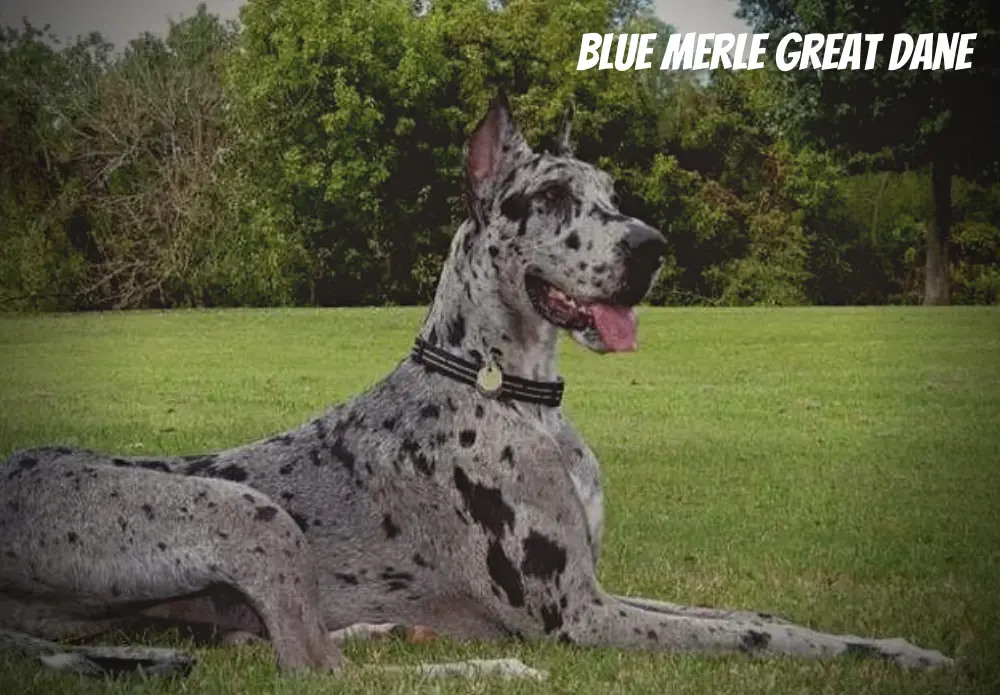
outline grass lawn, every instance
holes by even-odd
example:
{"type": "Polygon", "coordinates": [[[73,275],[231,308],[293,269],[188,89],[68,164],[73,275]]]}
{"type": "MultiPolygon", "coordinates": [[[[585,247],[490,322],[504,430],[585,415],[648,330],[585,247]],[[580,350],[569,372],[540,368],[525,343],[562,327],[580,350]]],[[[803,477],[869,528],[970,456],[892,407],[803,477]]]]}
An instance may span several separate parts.
{"type": "MultiPolygon", "coordinates": [[[[824,630],[875,636],[900,636],[959,658],[957,669],[913,674],[882,663],[702,658],[514,643],[350,646],[348,656],[360,663],[394,663],[512,655],[552,674],[547,684],[432,680],[351,670],[340,676],[280,678],[266,648],[202,650],[195,673],[188,680],[111,683],[50,675],[24,661],[0,657],[0,692],[299,693],[423,692],[698,693],[1000,693],[1000,311],[994,308],[797,310],[645,309],[640,314],[640,352],[600,358],[564,341],[562,365],[567,384],[565,409],[602,459],[606,476],[607,532],[600,576],[607,589],[685,602],[765,609],[824,630]]],[[[189,453],[228,447],[292,427],[377,380],[407,353],[424,309],[221,311],[0,317],[0,453],[43,443],[65,443],[132,454],[189,453]]]]}

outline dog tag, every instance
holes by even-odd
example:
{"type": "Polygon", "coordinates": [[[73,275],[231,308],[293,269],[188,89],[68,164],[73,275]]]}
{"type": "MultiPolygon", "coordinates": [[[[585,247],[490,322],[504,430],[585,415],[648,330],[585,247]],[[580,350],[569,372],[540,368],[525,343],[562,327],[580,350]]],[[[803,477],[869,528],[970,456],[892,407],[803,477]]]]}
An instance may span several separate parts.
{"type": "Polygon", "coordinates": [[[481,394],[488,397],[493,398],[497,397],[500,393],[503,381],[503,374],[499,367],[490,362],[480,369],[477,375],[477,387],[481,394]]]}

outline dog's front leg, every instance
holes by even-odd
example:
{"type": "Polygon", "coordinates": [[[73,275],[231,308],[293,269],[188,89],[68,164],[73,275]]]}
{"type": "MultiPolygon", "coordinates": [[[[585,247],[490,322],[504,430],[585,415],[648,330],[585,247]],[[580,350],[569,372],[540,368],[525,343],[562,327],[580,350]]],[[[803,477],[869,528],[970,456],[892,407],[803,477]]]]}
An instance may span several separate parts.
{"type": "Polygon", "coordinates": [[[696,653],[742,653],[761,656],[789,656],[807,658],[831,658],[847,655],[878,658],[912,668],[927,668],[951,665],[953,660],[936,651],[923,649],[901,639],[875,639],[825,633],[793,624],[682,615],[653,611],[595,590],[590,592],[590,599],[573,610],[572,604],[565,611],[564,637],[582,646],[607,646],[696,653]]]}

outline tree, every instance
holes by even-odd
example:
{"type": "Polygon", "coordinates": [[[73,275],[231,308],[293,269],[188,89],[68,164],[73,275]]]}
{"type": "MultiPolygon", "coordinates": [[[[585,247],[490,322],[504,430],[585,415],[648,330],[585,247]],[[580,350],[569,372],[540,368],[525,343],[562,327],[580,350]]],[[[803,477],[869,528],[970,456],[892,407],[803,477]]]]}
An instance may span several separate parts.
{"type": "Polygon", "coordinates": [[[881,169],[898,170],[930,167],[934,206],[933,219],[926,227],[924,304],[937,305],[950,303],[948,248],[953,217],[952,186],[955,175],[986,182],[1000,178],[1000,140],[995,136],[995,112],[984,105],[983,98],[1000,90],[1000,59],[996,29],[1000,26],[998,4],[993,0],[889,0],[882,2],[815,0],[739,0],[738,15],[752,23],[757,31],[770,33],[770,46],[787,33],[884,33],[875,70],[837,71],[794,70],[784,73],[788,88],[782,97],[784,122],[826,147],[865,157],[865,161],[881,169]],[[888,48],[895,33],[932,33],[977,33],[971,69],[957,71],[887,70],[888,48]]]}
{"type": "Polygon", "coordinates": [[[108,62],[111,48],[96,32],[63,48],[47,31],[25,22],[21,28],[0,27],[0,245],[5,250],[0,256],[0,306],[7,308],[66,308],[84,280],[86,266],[79,224],[83,183],[73,163],[72,152],[81,117],[95,104],[95,86],[108,62]]]}
{"type": "Polygon", "coordinates": [[[229,78],[247,160],[254,162],[263,215],[299,237],[311,263],[299,300],[320,305],[425,301],[431,297],[450,235],[465,213],[459,184],[463,141],[499,85],[512,96],[524,134],[533,145],[545,146],[545,137],[555,133],[568,100],[574,98],[578,106],[575,130],[581,155],[614,153],[623,160],[636,157],[644,130],[656,134],[655,104],[643,97],[642,81],[636,72],[575,71],[581,33],[612,27],[650,4],[644,0],[590,0],[568,3],[557,0],[513,0],[489,3],[478,0],[435,0],[421,7],[399,0],[259,0],[244,7],[241,42],[230,63],[229,78]]]}

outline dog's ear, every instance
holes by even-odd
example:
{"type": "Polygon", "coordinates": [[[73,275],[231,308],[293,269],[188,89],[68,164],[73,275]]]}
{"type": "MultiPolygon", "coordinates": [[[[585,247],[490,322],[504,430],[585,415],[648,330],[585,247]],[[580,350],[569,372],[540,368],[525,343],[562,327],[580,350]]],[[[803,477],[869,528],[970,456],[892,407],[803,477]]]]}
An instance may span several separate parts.
{"type": "Polygon", "coordinates": [[[465,159],[466,181],[471,194],[477,198],[481,198],[489,192],[495,182],[499,180],[526,154],[530,154],[530,150],[513,119],[508,100],[503,90],[499,90],[492,102],[487,113],[475,128],[466,146],[465,159]]]}
{"type": "Polygon", "coordinates": [[[555,144],[555,149],[554,153],[558,156],[573,156],[573,149],[571,139],[572,126],[575,114],[575,106],[573,101],[569,101],[562,122],[557,140],[555,144]]]}

